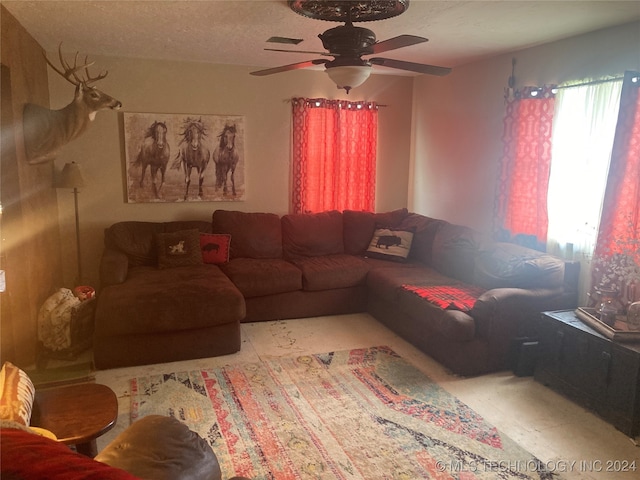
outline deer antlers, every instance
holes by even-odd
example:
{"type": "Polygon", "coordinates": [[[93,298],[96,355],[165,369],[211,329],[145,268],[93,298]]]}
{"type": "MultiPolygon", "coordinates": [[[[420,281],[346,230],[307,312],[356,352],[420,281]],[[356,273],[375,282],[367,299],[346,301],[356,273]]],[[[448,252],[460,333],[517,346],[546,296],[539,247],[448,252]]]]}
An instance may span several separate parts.
{"type": "Polygon", "coordinates": [[[78,65],[78,53],[76,53],[73,66],[64,60],[60,43],[59,54],[61,68],[55,67],[43,51],[46,62],[60,75],[76,87],[73,101],[60,110],[52,110],[35,104],[26,104],[23,111],[23,120],[24,140],[27,159],[30,164],[42,163],[53,159],[58,150],[63,146],[79,136],[95,118],[97,112],[104,109],[119,110],[122,106],[121,102],[101,91],[91,84],[106,77],[108,71],[92,77],[88,67],[94,63],[88,61],[86,57],[84,64],[78,65]]]}
{"type": "Polygon", "coordinates": [[[81,65],[77,66],[79,52],[76,52],[73,67],[64,59],[61,48],[62,46],[62,41],[59,45],[59,57],[60,63],[64,70],[63,71],[56,67],[48,58],[45,51],[43,54],[47,63],[60,75],[72,84],[76,86],[82,85],[86,87],[106,77],[108,73],[108,71],[103,72],[96,77],[91,77],[88,67],[94,64],[96,62],[88,62],[88,56],[85,56],[85,63],[81,65]],[[86,78],[82,78],[76,73],[84,68],[85,72],[86,78]]]}

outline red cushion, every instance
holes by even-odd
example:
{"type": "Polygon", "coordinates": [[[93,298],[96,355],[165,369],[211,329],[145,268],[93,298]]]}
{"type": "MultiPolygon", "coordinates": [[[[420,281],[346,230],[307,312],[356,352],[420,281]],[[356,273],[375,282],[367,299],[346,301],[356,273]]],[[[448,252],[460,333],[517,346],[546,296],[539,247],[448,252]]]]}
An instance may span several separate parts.
{"type": "Polygon", "coordinates": [[[22,480],[87,480],[92,479],[121,480],[134,480],[138,478],[123,470],[104,464],[72,451],[68,446],[45,437],[19,429],[3,428],[0,433],[0,464],[1,468],[0,478],[18,478],[22,480]]]}

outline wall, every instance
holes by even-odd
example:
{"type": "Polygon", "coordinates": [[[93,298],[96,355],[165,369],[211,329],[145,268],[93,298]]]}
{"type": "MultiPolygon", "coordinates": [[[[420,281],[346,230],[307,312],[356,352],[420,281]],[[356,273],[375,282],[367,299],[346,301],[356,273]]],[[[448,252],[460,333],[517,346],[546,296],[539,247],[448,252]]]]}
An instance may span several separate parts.
{"type": "MultiPolygon", "coordinates": [[[[104,228],[115,222],[126,220],[165,221],[184,218],[209,220],[214,209],[233,209],[245,211],[263,211],[285,214],[289,211],[290,139],[290,98],[297,96],[371,100],[387,106],[379,109],[379,141],[377,173],[376,209],[382,211],[406,206],[411,127],[412,77],[375,74],[362,86],[350,92],[338,91],[323,71],[294,71],[266,77],[249,76],[252,68],[192,63],[89,56],[95,64],[91,71],[109,70],[109,75],[96,86],[123,103],[123,112],[175,113],[244,115],[246,131],[246,202],[207,202],[127,204],[124,179],[125,166],[122,131],[122,114],[110,111],[99,112],[94,122],[83,135],[62,149],[56,161],[57,170],[67,162],[75,161],[81,165],[87,184],[79,196],[83,269],[86,283],[97,285],[99,260],[102,250],[104,228]]],[[[73,197],[70,191],[59,190],[58,194],[66,282],[72,282],[75,272],[75,231],[73,197]]],[[[74,88],[53,72],[50,76],[51,108],[60,108],[70,101],[74,88]]]]}
{"type": "Polygon", "coordinates": [[[25,103],[48,105],[48,87],[46,66],[39,45],[0,4],[2,81],[2,147],[0,168],[2,213],[0,217],[1,230],[0,255],[0,267],[6,271],[6,291],[0,294],[1,316],[1,361],[9,360],[23,368],[35,362],[37,334],[37,313],[44,300],[61,285],[60,246],[56,192],[53,186],[53,164],[29,165],[25,157],[22,135],[22,113],[25,103]]]}
{"type": "Polygon", "coordinates": [[[640,22],[629,24],[559,41],[456,68],[449,77],[435,78],[426,76],[416,77],[414,81],[413,122],[413,144],[409,200],[409,207],[426,215],[472,226],[482,231],[491,231],[495,182],[499,159],[502,151],[502,121],[504,113],[504,89],[511,72],[512,57],[517,59],[515,74],[518,87],[529,85],[557,84],[569,80],[619,74],[626,70],[640,70],[640,22]]]}

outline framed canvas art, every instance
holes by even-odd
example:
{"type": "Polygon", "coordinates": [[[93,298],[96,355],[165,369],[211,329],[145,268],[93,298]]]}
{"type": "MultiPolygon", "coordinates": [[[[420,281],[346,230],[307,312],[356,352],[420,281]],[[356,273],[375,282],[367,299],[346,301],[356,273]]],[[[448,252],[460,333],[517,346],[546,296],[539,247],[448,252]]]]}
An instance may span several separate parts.
{"type": "Polygon", "coordinates": [[[162,202],[223,201],[241,201],[245,199],[245,137],[244,116],[185,114],[124,113],[124,133],[126,164],[127,201],[131,203],[162,202]]]}

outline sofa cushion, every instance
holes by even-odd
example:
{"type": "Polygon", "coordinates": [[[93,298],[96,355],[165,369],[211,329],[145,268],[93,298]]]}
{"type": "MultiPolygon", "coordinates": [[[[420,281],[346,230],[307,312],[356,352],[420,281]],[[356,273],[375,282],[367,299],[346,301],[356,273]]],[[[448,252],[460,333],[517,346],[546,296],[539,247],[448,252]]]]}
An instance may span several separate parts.
{"type": "Polygon", "coordinates": [[[415,260],[431,265],[432,261],[432,254],[434,238],[439,227],[445,223],[443,220],[435,219],[415,213],[411,213],[404,217],[398,227],[402,229],[413,229],[414,234],[411,249],[409,254],[409,258],[415,260]]]}
{"type": "Polygon", "coordinates": [[[231,234],[231,259],[243,257],[248,258],[282,258],[282,233],[280,219],[277,214],[267,213],[250,213],[235,211],[217,210],[213,213],[212,222],[212,233],[231,234]]]}
{"type": "Polygon", "coordinates": [[[302,289],[302,272],[294,265],[282,259],[266,259],[236,258],[221,267],[222,271],[226,274],[246,298],[289,292],[302,289]]]}
{"type": "Polygon", "coordinates": [[[292,262],[302,271],[303,279],[303,288],[307,291],[316,291],[350,287],[364,284],[369,270],[368,264],[360,258],[354,256],[343,254],[336,254],[314,257],[308,257],[293,259],[292,262]]]}
{"type": "Polygon", "coordinates": [[[434,268],[444,275],[460,280],[467,283],[474,283],[474,264],[476,255],[480,248],[482,241],[480,234],[469,227],[457,225],[446,222],[439,226],[434,237],[431,263],[434,268]]]}
{"type": "Polygon", "coordinates": [[[414,234],[411,229],[399,229],[387,227],[378,227],[375,230],[365,254],[366,256],[376,258],[399,262],[405,262],[409,255],[411,248],[414,234]]]}
{"type": "Polygon", "coordinates": [[[126,221],[115,223],[105,230],[105,244],[110,247],[122,252],[127,255],[129,262],[129,266],[153,265],[157,265],[157,249],[154,241],[155,235],[164,231],[162,223],[148,222],[126,221]]]}
{"type": "Polygon", "coordinates": [[[410,263],[400,264],[392,262],[385,262],[390,266],[378,268],[372,268],[367,275],[367,285],[371,294],[390,302],[394,302],[398,300],[398,293],[404,284],[419,285],[444,285],[456,283],[456,281],[443,275],[435,270],[418,263],[410,263]]]}
{"type": "Polygon", "coordinates": [[[361,211],[345,210],[343,213],[343,233],[344,251],[349,254],[356,255],[364,255],[369,245],[375,229],[377,225],[383,225],[394,228],[398,227],[408,213],[406,207],[395,211],[377,213],[361,211]]]}
{"type": "Polygon", "coordinates": [[[183,266],[199,265],[203,263],[203,259],[200,244],[199,232],[196,228],[169,233],[158,233],[155,238],[156,242],[158,261],[158,268],[169,268],[183,266]]]}
{"type": "Polygon", "coordinates": [[[564,262],[559,258],[531,249],[514,244],[504,243],[497,243],[480,252],[475,259],[474,283],[481,285],[487,289],[511,287],[520,288],[556,288],[562,286],[564,281],[564,262]]]}
{"type": "Polygon", "coordinates": [[[236,322],[244,318],[245,310],[244,297],[226,275],[215,265],[202,264],[194,266],[159,269],[152,267],[138,267],[130,270],[126,283],[103,288],[98,298],[98,305],[96,309],[95,334],[102,337],[110,336],[159,333],[204,328],[236,322]]]}
{"type": "Polygon", "coordinates": [[[336,210],[311,214],[291,214],[283,216],[281,220],[282,224],[283,246],[285,258],[310,257],[344,253],[343,236],[343,227],[342,214],[336,210]]]}
{"type": "Polygon", "coordinates": [[[229,261],[230,251],[230,245],[231,235],[227,234],[216,234],[200,233],[200,245],[203,262],[211,264],[222,264],[229,261]]]}
{"type": "Polygon", "coordinates": [[[185,230],[196,229],[202,233],[211,233],[211,222],[194,220],[184,220],[180,221],[176,221],[164,222],[162,225],[163,232],[170,233],[185,230]]]}

